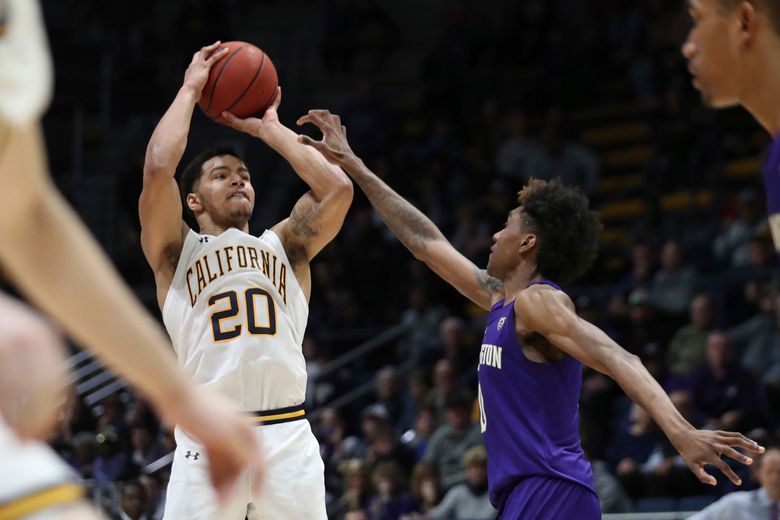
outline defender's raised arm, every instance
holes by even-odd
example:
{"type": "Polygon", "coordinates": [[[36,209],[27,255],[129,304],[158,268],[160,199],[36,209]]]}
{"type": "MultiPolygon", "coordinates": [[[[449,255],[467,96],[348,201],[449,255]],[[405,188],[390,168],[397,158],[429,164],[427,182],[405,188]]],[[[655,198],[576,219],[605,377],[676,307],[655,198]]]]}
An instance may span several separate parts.
{"type": "Polygon", "coordinates": [[[306,136],[299,136],[299,141],[316,149],[329,161],[340,166],[362,189],[375,209],[386,224],[414,256],[425,263],[435,272],[465,296],[484,309],[489,309],[493,303],[501,297],[501,283],[481,269],[454,248],[432,221],[375,175],[350,148],[346,136],[346,127],[342,125],[339,117],[325,110],[314,110],[299,119],[299,124],[313,123],[323,132],[322,141],[315,141],[306,136]]]}

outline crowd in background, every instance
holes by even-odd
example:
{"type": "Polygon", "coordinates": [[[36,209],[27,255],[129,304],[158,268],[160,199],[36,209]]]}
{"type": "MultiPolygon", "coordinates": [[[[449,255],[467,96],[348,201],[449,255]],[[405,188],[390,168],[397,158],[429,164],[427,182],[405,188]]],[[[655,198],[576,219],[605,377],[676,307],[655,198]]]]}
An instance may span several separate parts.
{"type": "MultiPolygon", "coordinates": [[[[638,106],[651,129],[650,156],[641,164],[642,196],[650,211],[623,224],[631,241],[617,248],[606,244],[593,270],[569,289],[579,313],[643,360],[684,416],[697,427],[741,431],[762,442],[780,443],[780,293],[758,170],[735,185],[723,180],[727,162],[736,157],[761,153],[768,140],[740,114],[705,112],[690,86],[679,48],[688,26],[683,1],[655,0],[636,5],[610,0],[498,2],[493,9],[476,2],[383,2],[379,0],[323,0],[313,9],[310,2],[189,1],[172,3],[145,1],[122,5],[72,0],[43,2],[57,69],[57,95],[45,125],[53,174],[113,257],[122,274],[155,313],[153,279],[138,246],[137,200],[145,141],[175,93],[192,51],[218,38],[267,42],[284,87],[282,121],[291,121],[317,104],[340,113],[349,130],[350,143],[370,168],[431,217],[460,252],[484,267],[493,236],[517,201],[517,191],[529,177],[560,178],[589,194],[595,207],[609,202],[597,185],[610,174],[597,150],[583,142],[576,111],[618,101],[638,106]],[[682,215],[665,213],[657,202],[665,192],[708,189],[711,204],[682,215]],[[281,17],[275,31],[266,20],[262,35],[251,32],[263,9],[281,17]],[[86,200],[96,184],[111,208],[86,200]]],[[[486,495],[486,472],[475,401],[477,354],[486,316],[411,257],[358,194],[341,233],[313,262],[310,319],[303,347],[310,376],[306,402],[324,459],[329,517],[348,520],[443,519],[487,519],[495,516],[486,495]],[[380,331],[401,322],[409,327],[400,338],[367,357],[321,376],[323,366],[380,331]],[[335,399],[371,380],[374,391],[339,407],[328,406],[335,399]]],[[[52,443],[116,519],[161,519],[168,467],[150,471],[149,465],[175,449],[170,425],[161,425],[142,397],[125,390],[90,408],[74,392],[52,443]]],[[[641,498],[725,494],[735,488],[722,476],[716,489],[699,484],[644,409],[632,404],[611,379],[586,369],[580,403],[582,436],[605,512],[630,511],[641,498]]],[[[239,136],[230,136],[244,151],[259,194],[252,230],[259,232],[284,217],[304,188],[281,160],[239,136]]],[[[196,114],[190,147],[228,136],[196,114]]],[[[747,488],[756,486],[747,469],[737,466],[747,488]]]]}

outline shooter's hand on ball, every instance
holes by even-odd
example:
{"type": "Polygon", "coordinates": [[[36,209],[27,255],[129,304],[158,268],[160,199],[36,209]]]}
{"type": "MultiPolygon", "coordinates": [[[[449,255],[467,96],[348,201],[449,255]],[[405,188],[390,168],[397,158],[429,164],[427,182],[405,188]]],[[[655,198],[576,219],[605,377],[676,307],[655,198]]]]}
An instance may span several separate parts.
{"type": "Polygon", "coordinates": [[[236,116],[229,112],[223,112],[220,116],[219,121],[232,128],[262,140],[266,140],[266,133],[270,126],[279,125],[278,108],[282,99],[281,87],[277,87],[277,92],[273,102],[266,110],[262,118],[254,117],[250,117],[243,119],[236,116]]]}
{"type": "Polygon", "coordinates": [[[203,89],[209,77],[210,70],[213,64],[221,58],[226,55],[229,49],[225,47],[220,48],[221,42],[219,41],[202,48],[193,54],[192,60],[186,71],[182,88],[191,90],[194,96],[195,102],[199,100],[202,94],[203,89]]]}

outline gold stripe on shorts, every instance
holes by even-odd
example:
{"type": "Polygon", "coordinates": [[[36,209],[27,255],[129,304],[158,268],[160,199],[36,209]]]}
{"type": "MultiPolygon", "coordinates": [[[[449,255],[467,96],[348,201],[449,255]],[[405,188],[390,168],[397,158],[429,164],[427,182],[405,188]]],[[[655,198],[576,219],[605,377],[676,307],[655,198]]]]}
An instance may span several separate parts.
{"type": "Polygon", "coordinates": [[[52,507],[74,503],[82,498],[85,490],[80,485],[73,483],[67,483],[36,492],[0,505],[0,520],[15,520],[31,514],[40,512],[52,507]]]}

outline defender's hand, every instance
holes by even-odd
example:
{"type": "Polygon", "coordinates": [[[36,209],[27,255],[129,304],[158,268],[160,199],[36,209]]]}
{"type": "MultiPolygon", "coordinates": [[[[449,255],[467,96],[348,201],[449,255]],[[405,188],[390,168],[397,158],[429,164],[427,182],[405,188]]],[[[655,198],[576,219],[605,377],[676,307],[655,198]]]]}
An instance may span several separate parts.
{"type": "Polygon", "coordinates": [[[702,430],[687,430],[670,439],[685,461],[689,468],[699,479],[704,484],[717,485],[717,480],[704,469],[704,465],[708,464],[716,467],[736,485],[742,484],[740,479],[721,457],[723,455],[743,464],[749,465],[753,462],[751,458],[738,452],[735,448],[741,448],[751,453],[759,454],[764,452],[764,448],[741,434],[734,432],[702,430]]]}
{"type": "Polygon", "coordinates": [[[178,403],[171,403],[166,417],[177,424],[205,446],[212,484],[222,505],[228,501],[239,477],[247,470],[250,474],[253,491],[259,492],[263,481],[265,464],[261,445],[249,419],[238,413],[228,401],[205,389],[197,388],[178,403]]]}
{"type": "Polygon", "coordinates": [[[216,120],[234,129],[248,134],[265,141],[268,129],[274,125],[279,125],[278,110],[282,96],[281,87],[277,87],[277,92],[273,102],[266,110],[261,119],[257,117],[240,118],[229,112],[222,112],[221,116],[216,120]]]}
{"type": "Polygon", "coordinates": [[[227,47],[220,48],[221,42],[219,41],[202,48],[193,54],[192,60],[186,71],[183,83],[183,87],[192,90],[197,102],[200,98],[204,87],[209,77],[210,70],[214,63],[227,54],[229,50],[227,47]]]}
{"type": "Polygon", "coordinates": [[[301,126],[307,123],[315,124],[322,133],[324,138],[320,141],[316,141],[305,135],[298,135],[298,141],[315,148],[331,163],[344,167],[356,158],[347,141],[347,128],[342,124],[339,116],[331,113],[327,110],[310,110],[308,114],[298,119],[297,124],[301,126]]]}

